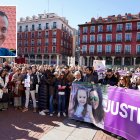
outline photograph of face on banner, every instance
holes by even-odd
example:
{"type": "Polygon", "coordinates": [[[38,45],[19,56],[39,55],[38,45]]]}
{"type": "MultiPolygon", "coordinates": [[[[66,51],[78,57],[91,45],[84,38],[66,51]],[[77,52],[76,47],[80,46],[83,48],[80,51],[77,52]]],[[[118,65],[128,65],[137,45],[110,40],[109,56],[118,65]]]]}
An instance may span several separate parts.
{"type": "Polygon", "coordinates": [[[101,89],[97,88],[98,87],[91,86],[85,87],[83,84],[83,86],[76,84],[78,85],[74,86],[72,92],[69,107],[69,116],[74,119],[87,122],[92,123],[100,127],[100,128],[104,128],[104,114],[102,102],[103,101],[101,89]]]}

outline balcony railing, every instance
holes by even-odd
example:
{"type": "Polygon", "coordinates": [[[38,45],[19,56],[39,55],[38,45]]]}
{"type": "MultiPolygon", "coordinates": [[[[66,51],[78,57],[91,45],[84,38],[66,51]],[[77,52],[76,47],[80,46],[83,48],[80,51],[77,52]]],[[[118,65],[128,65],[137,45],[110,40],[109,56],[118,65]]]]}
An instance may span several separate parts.
{"type": "Polygon", "coordinates": [[[131,42],[131,39],[126,39],[125,42],[131,42]]]}
{"type": "Polygon", "coordinates": [[[119,32],[122,32],[122,28],[119,28],[115,31],[119,32]]]}

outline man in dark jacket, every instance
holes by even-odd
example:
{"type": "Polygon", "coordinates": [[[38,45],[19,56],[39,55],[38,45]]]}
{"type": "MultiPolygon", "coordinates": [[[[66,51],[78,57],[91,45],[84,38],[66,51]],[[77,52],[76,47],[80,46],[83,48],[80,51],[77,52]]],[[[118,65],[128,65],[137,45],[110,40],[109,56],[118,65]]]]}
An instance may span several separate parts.
{"type": "Polygon", "coordinates": [[[98,82],[98,76],[96,72],[93,73],[93,71],[92,67],[86,67],[86,74],[84,78],[84,82],[88,82],[97,84],[98,82]]]}
{"type": "Polygon", "coordinates": [[[106,75],[105,80],[104,78],[104,83],[101,84],[109,85],[113,86],[118,84],[118,80],[115,76],[112,70],[113,69],[108,69],[106,75]]]}

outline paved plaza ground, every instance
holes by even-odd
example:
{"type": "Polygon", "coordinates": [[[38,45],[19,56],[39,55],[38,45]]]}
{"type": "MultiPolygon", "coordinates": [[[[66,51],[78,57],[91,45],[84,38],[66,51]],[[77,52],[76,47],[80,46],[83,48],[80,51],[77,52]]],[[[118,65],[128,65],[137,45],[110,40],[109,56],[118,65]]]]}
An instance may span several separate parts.
{"type": "Polygon", "coordinates": [[[6,111],[1,111],[0,114],[0,140],[50,140],[113,140],[117,139],[113,137],[108,134],[110,133],[104,132],[93,125],[91,124],[86,123],[68,119],[69,118],[62,117],[58,118],[55,114],[52,118],[48,115],[45,116],[41,116],[37,113],[33,113],[30,109],[29,111],[24,113],[18,110],[16,111],[11,107],[6,111]]]}

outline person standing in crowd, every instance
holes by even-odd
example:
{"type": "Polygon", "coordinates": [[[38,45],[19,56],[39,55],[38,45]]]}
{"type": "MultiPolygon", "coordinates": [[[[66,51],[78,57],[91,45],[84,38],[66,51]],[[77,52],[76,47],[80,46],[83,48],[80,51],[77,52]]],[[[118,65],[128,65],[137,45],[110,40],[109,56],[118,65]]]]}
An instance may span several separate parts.
{"type": "Polygon", "coordinates": [[[64,118],[66,115],[65,111],[66,107],[66,93],[67,95],[66,91],[66,87],[67,83],[65,78],[64,75],[65,77],[65,72],[62,71],[60,74],[60,76],[58,80],[58,115],[56,116],[60,117],[60,115],[61,111],[62,111],[64,118]],[[62,105],[62,109],[61,107],[62,105]]]}
{"type": "Polygon", "coordinates": [[[118,79],[115,77],[113,72],[112,69],[108,69],[106,75],[105,79],[103,81],[105,82],[103,83],[102,84],[114,86],[116,85],[116,87],[118,83],[118,79]]]}
{"type": "Polygon", "coordinates": [[[87,82],[88,82],[97,84],[98,82],[98,76],[97,76],[95,71],[93,76],[93,71],[92,67],[86,67],[86,75],[84,76],[84,80],[82,81],[87,82]]]}
{"type": "Polygon", "coordinates": [[[2,45],[6,39],[7,38],[8,28],[8,24],[9,24],[7,15],[3,12],[1,10],[0,13],[0,56],[15,56],[15,54],[8,49],[3,47],[2,45]]]}
{"type": "Polygon", "coordinates": [[[74,80],[73,82],[83,82],[82,78],[81,77],[81,73],[78,71],[77,70],[74,74],[75,79],[74,80]]]}
{"type": "Polygon", "coordinates": [[[13,86],[14,91],[13,89],[14,93],[14,104],[15,110],[20,109],[21,109],[21,104],[22,106],[21,99],[22,90],[24,90],[24,87],[21,81],[21,69],[19,68],[17,68],[15,74],[13,76],[11,81],[14,82],[14,88],[13,86]]]}
{"type": "Polygon", "coordinates": [[[31,97],[33,101],[33,108],[34,106],[33,112],[36,112],[36,103],[35,92],[36,86],[38,79],[37,81],[37,76],[36,75],[32,73],[32,70],[30,66],[28,69],[27,67],[27,73],[26,77],[24,81],[25,89],[26,87],[25,94],[26,95],[25,108],[23,109],[23,113],[24,112],[28,111],[28,107],[30,94],[31,94],[31,97]]]}
{"type": "Polygon", "coordinates": [[[69,68],[68,66],[65,66],[64,69],[65,74],[64,77],[66,81],[66,86],[65,90],[66,94],[65,96],[66,100],[66,114],[68,114],[68,108],[69,104],[70,92],[72,83],[74,79],[74,77],[72,73],[70,73],[69,68]]]}
{"type": "Polygon", "coordinates": [[[47,108],[48,101],[47,97],[48,97],[47,93],[48,95],[47,81],[48,83],[47,78],[47,77],[45,73],[44,67],[42,66],[40,66],[39,69],[39,81],[38,96],[38,104],[39,114],[42,115],[47,115],[44,113],[48,112],[48,106],[47,108]]]}
{"type": "Polygon", "coordinates": [[[8,109],[8,105],[9,97],[7,85],[9,81],[9,77],[7,73],[7,70],[3,69],[0,71],[0,93],[2,97],[1,96],[0,103],[0,110],[7,110],[8,109]]]}

